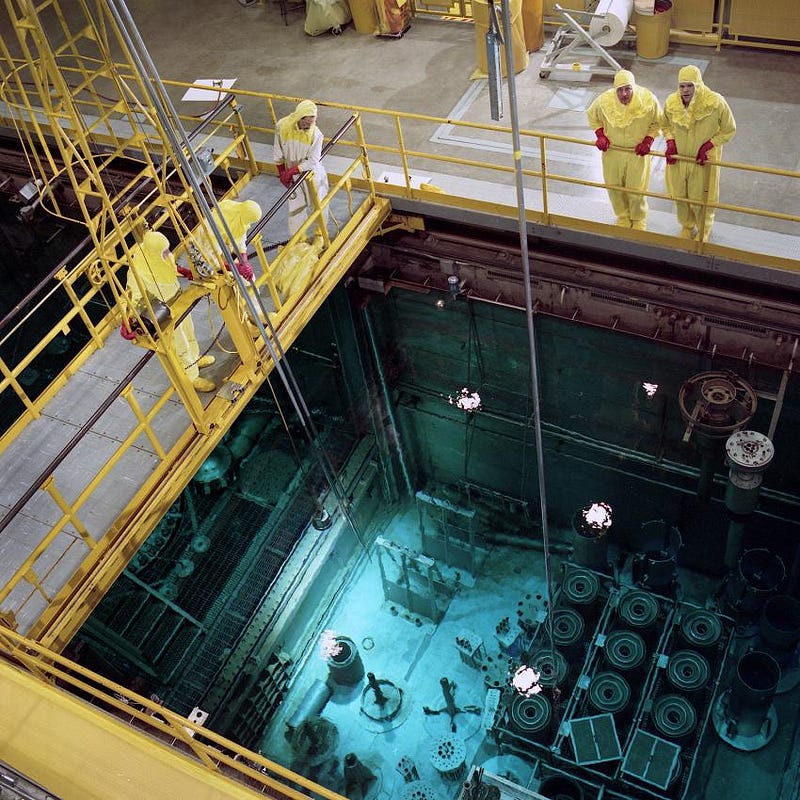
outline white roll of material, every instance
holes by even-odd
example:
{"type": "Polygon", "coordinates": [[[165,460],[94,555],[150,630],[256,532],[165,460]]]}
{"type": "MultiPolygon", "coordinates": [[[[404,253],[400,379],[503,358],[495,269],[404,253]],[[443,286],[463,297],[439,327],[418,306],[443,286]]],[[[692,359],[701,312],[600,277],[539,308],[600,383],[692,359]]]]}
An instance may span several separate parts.
{"type": "Polygon", "coordinates": [[[600,0],[589,24],[589,33],[594,41],[603,47],[612,46],[622,39],[633,12],[634,0],[600,0]]]}

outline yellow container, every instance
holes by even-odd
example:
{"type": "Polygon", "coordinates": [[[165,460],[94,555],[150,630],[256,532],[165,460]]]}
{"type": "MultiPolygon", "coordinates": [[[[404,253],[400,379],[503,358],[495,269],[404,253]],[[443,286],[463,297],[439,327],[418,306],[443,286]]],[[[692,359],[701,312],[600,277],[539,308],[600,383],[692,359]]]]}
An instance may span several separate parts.
{"type": "Polygon", "coordinates": [[[543,0],[522,0],[521,9],[526,49],[528,53],[537,51],[543,46],[544,42],[543,9],[543,0]]]}
{"type": "Polygon", "coordinates": [[[378,26],[374,0],[348,0],[353,21],[354,27],[358,33],[369,34],[376,34],[378,26]]]}
{"type": "Polygon", "coordinates": [[[637,55],[642,58],[657,59],[667,55],[669,49],[669,45],[672,11],[672,3],[667,4],[663,0],[656,5],[662,7],[666,6],[665,10],[655,14],[647,15],[635,12],[633,16],[633,23],[636,29],[636,43],[637,55]]]}
{"type": "MultiPolygon", "coordinates": [[[[472,77],[484,76],[488,74],[486,46],[486,34],[489,28],[489,21],[488,0],[472,0],[472,11],[475,24],[475,32],[476,70],[472,77]]],[[[522,0],[509,0],[509,10],[512,33],[512,51],[514,59],[515,72],[519,73],[528,66],[528,52],[526,46],[522,14],[521,15],[522,0]]],[[[505,77],[507,73],[506,64],[505,46],[500,47],[501,74],[505,77]]],[[[499,3],[495,3],[501,30],[503,26],[501,9],[499,3]]]]}

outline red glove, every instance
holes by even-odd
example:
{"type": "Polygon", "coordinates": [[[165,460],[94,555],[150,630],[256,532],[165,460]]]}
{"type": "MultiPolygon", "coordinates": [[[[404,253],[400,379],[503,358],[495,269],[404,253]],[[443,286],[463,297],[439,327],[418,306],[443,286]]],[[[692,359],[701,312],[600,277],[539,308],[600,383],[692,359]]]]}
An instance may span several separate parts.
{"type": "Polygon", "coordinates": [[[247,253],[242,253],[236,263],[237,270],[242,278],[246,281],[251,281],[254,276],[254,271],[247,257],[247,253]]]}
{"type": "Polygon", "coordinates": [[[608,150],[611,144],[609,139],[605,136],[604,129],[605,128],[601,127],[594,131],[596,138],[595,146],[600,150],[604,152],[608,150]]]}
{"type": "Polygon", "coordinates": [[[709,140],[701,145],[697,153],[696,158],[696,162],[701,165],[703,165],[707,162],[708,158],[708,152],[714,148],[713,143],[709,140]]]}
{"type": "Polygon", "coordinates": [[[282,184],[287,188],[291,188],[293,182],[293,178],[300,173],[299,167],[296,165],[289,168],[285,168],[279,175],[282,184]]]}
{"type": "Polygon", "coordinates": [[[128,326],[129,322],[123,319],[120,329],[120,334],[125,340],[132,341],[136,339],[136,336],[133,332],[128,326]]]}
{"type": "Polygon", "coordinates": [[[179,275],[192,281],[194,277],[190,268],[179,265],[177,265],[177,271],[179,275]]]}
{"type": "Polygon", "coordinates": [[[678,155],[677,145],[674,139],[668,139],[666,142],[666,147],[665,151],[666,161],[668,165],[673,165],[677,163],[677,160],[674,156],[678,155]]]}
{"type": "Polygon", "coordinates": [[[645,136],[641,142],[635,146],[635,153],[639,156],[645,156],[649,154],[652,145],[654,141],[653,137],[645,136]]]}

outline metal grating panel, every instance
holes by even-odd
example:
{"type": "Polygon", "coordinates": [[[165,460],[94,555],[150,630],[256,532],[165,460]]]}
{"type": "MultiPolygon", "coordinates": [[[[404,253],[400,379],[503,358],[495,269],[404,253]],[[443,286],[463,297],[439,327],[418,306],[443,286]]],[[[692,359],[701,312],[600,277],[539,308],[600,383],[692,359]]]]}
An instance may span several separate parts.
{"type": "Polygon", "coordinates": [[[612,714],[603,714],[595,716],[573,719],[570,723],[570,736],[575,755],[575,759],[578,764],[591,764],[614,760],[622,757],[621,749],[617,734],[615,722],[612,714]]]}
{"type": "Polygon", "coordinates": [[[675,771],[681,750],[679,746],[641,730],[637,730],[626,755],[622,768],[622,772],[664,790],[668,788],[675,771]]]}

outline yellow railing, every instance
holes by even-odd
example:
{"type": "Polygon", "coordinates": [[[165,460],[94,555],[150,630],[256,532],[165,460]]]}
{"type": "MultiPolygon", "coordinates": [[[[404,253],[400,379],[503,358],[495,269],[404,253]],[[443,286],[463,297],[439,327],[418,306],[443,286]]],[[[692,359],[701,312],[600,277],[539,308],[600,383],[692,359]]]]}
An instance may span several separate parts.
{"type": "Polygon", "coordinates": [[[267,789],[288,800],[306,800],[310,797],[328,800],[347,800],[340,795],[254,752],[244,749],[236,743],[164,707],[158,700],[139,695],[28,639],[0,626],[0,658],[7,665],[25,670],[54,693],[69,692],[95,708],[99,716],[112,717],[121,724],[127,724],[149,739],[148,747],[154,752],[163,747],[171,747],[192,759],[197,767],[238,781],[257,792],[267,789]]]}
{"type": "MultiPolygon", "coordinates": [[[[320,126],[327,132],[340,129],[325,157],[332,183],[326,198],[314,198],[315,208],[301,230],[271,259],[262,242],[262,231],[275,238],[270,212],[250,237],[258,262],[256,286],[267,290],[272,306],[259,316],[278,355],[287,348],[386,216],[387,206],[376,194],[426,201],[433,204],[516,219],[513,164],[508,126],[320,102],[320,126]],[[333,237],[322,222],[326,210],[343,197],[349,213],[333,237]],[[417,175],[431,171],[433,186],[418,185],[417,175]],[[376,180],[378,169],[401,176],[388,182],[376,180]],[[320,248],[301,242],[317,233],[320,248]]],[[[100,132],[82,137],[83,153],[98,149],[107,169],[106,152],[129,152],[134,140],[144,149],[142,171],[119,192],[101,192],[95,184],[82,195],[86,210],[92,198],[98,205],[98,221],[88,223],[92,252],[74,265],[65,263],[28,303],[21,316],[5,320],[0,333],[0,346],[9,343],[12,331],[19,341],[12,357],[0,357],[0,402],[19,406],[18,420],[0,441],[0,453],[125,318],[138,313],[127,300],[123,281],[130,248],[145,221],[155,227],[169,223],[180,234],[179,257],[195,236],[183,212],[197,209],[191,190],[174,165],[175,158],[155,129],[132,130],[130,117],[110,125],[113,115],[97,104],[98,92],[91,111],[105,121],[100,132]],[[44,357],[47,344],[79,323],[86,328],[87,342],[82,351],[38,396],[30,396],[19,377],[44,357]],[[25,343],[23,318],[51,301],[56,285],[70,300],[44,337],[25,343]],[[101,301],[103,313],[87,310],[101,301]]],[[[168,335],[140,342],[146,351],[157,354],[171,383],[149,413],[137,408],[129,390],[121,389],[136,422],[105,469],[68,503],[46,469],[33,491],[47,491],[62,513],[46,540],[50,543],[68,523],[91,549],[85,575],[110,563],[121,568],[166,507],[164,498],[142,510],[155,485],[169,475],[174,493],[183,486],[239,410],[220,397],[201,404],[167,348],[168,335]],[[125,515],[140,527],[137,534],[100,539],[106,531],[86,532],[81,510],[141,432],[149,438],[160,460],[151,478],[132,501],[125,515]],[[187,433],[171,449],[161,444],[155,432],[154,417],[177,394],[188,412],[187,433]],[[179,453],[182,460],[179,480],[170,470],[179,453]]],[[[724,257],[762,266],[796,271],[800,261],[765,252],[746,251],[662,234],[619,229],[600,222],[583,208],[589,200],[608,210],[604,183],[586,176],[599,172],[600,157],[590,140],[534,130],[522,130],[522,144],[528,221],[724,257]]],[[[186,130],[193,132],[192,148],[211,151],[215,173],[234,197],[257,176],[275,176],[270,147],[276,121],[298,98],[232,89],[204,118],[180,117],[186,130]]],[[[240,286],[224,271],[191,287],[180,299],[176,319],[205,297],[229,311],[223,321],[235,342],[239,359],[228,379],[245,388],[245,402],[273,367],[270,347],[254,347],[240,286]]],[[[737,172],[758,177],[763,197],[771,181],[781,204],[800,203],[800,174],[745,164],[723,163],[723,199],[737,172]]],[[[720,202],[718,214],[796,233],[800,216],[797,208],[743,206],[720,202]]],[[[17,102],[15,119],[25,141],[47,140],[40,112],[18,83],[12,93],[17,102]],[[24,128],[23,112],[37,121],[24,128]]],[[[24,583],[29,593],[45,595],[33,555],[0,595],[0,602],[24,583]]],[[[81,193],[84,169],[102,178],[102,170],[59,160],[55,151],[48,151],[54,171],[81,193]]],[[[92,606],[89,582],[71,598],[76,620],[92,606]]],[[[653,190],[647,196],[672,211],[667,193],[653,190]]],[[[167,90],[181,96],[191,83],[165,82],[167,90]]],[[[106,587],[115,575],[111,569],[100,584],[106,587]]],[[[65,630],[45,641],[65,641],[65,630]]],[[[391,224],[417,224],[397,217],[391,224]]]]}

